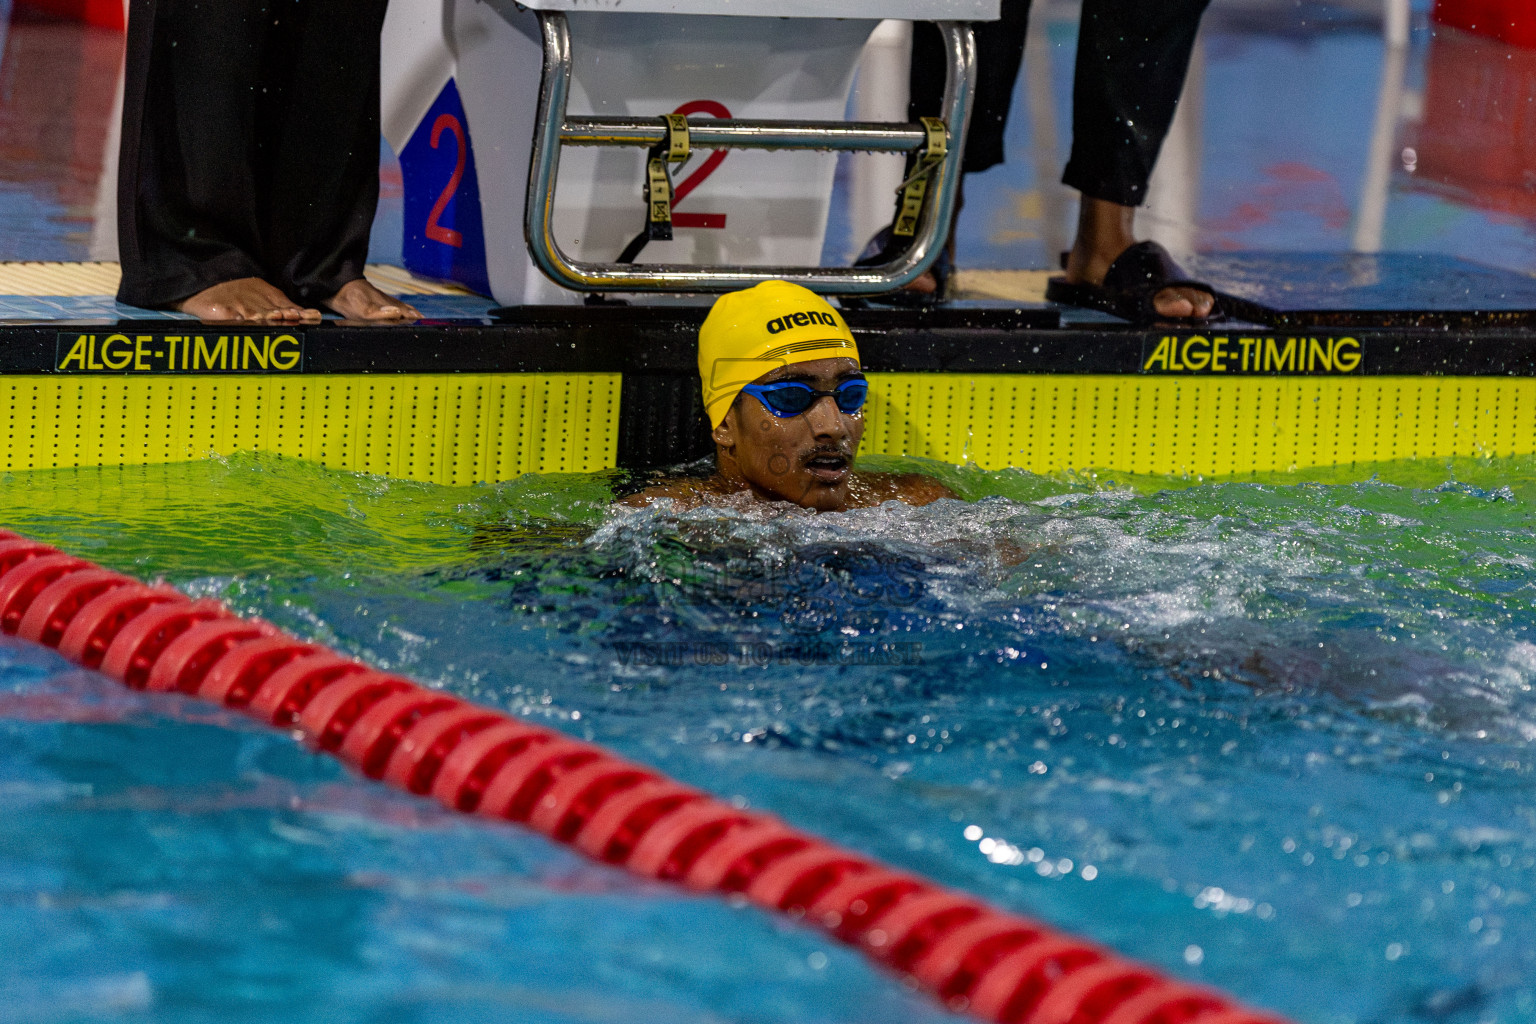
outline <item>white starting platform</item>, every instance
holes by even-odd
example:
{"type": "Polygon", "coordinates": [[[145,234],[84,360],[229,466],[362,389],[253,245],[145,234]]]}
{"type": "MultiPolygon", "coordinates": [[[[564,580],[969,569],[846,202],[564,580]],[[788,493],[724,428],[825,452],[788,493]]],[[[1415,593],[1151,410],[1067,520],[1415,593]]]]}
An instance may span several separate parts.
{"type": "Polygon", "coordinates": [[[998,17],[998,0],[540,0],[392,0],[383,33],[383,133],[401,161],[404,189],[404,263],[414,273],[461,282],[508,305],[572,303],[588,292],[721,292],[780,277],[835,295],[890,292],[920,275],[936,258],[950,226],[975,72],[970,22],[998,17]],[[819,267],[839,153],[889,153],[874,169],[889,197],[882,223],[894,223],[911,240],[882,266],[819,267]],[[905,124],[906,65],[889,54],[903,27],[890,21],[937,21],[946,41],[949,86],[938,118],[905,124]],[[883,109],[880,119],[849,121],[850,92],[863,61],[865,111],[883,109]]]}

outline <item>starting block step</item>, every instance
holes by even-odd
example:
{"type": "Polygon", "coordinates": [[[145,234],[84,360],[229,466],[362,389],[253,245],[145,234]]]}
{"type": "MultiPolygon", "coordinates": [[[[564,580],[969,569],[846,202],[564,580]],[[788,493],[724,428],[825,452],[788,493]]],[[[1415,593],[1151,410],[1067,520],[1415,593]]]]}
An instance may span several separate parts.
{"type": "Polygon", "coordinates": [[[1191,275],[1214,286],[1230,317],[1279,328],[1311,326],[1346,328],[1379,327],[1512,327],[1536,325],[1536,277],[1438,254],[1286,253],[1238,252],[1199,255],[1186,263],[1191,275]]]}

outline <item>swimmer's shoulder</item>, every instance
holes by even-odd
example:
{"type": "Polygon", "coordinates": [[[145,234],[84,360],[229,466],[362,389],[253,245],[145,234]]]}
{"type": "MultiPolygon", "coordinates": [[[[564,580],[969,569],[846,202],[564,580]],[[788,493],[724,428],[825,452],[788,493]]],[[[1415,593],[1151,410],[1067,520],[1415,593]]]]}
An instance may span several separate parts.
{"type": "Polygon", "coordinates": [[[938,479],[924,474],[914,473],[892,474],[895,479],[895,485],[902,499],[914,505],[925,505],[941,499],[955,499],[959,496],[938,479]]]}
{"type": "Polygon", "coordinates": [[[645,507],[660,499],[670,499],[686,506],[696,503],[700,498],[698,481],[678,480],[655,485],[617,499],[616,504],[631,507],[645,507]]]}
{"type": "Polygon", "coordinates": [[[616,504],[631,507],[645,507],[660,499],[670,499],[686,509],[702,503],[711,497],[724,495],[733,492],[720,478],[677,477],[651,486],[616,500],[616,504]]]}
{"type": "Polygon", "coordinates": [[[889,500],[899,500],[915,506],[926,505],[941,499],[958,497],[952,490],[936,478],[921,473],[900,473],[862,472],[857,474],[861,504],[879,504],[889,500]]]}

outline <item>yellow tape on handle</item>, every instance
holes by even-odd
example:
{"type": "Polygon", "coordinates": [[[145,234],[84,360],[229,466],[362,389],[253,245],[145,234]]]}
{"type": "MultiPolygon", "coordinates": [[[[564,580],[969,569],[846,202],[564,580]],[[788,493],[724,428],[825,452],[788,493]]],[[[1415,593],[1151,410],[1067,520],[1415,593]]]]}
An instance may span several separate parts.
{"type": "Polygon", "coordinates": [[[937,118],[925,117],[920,120],[926,131],[926,141],[911,173],[898,189],[898,209],[892,230],[893,235],[905,237],[913,236],[928,193],[929,182],[934,172],[943,162],[947,155],[948,132],[944,122],[937,118]]]}
{"type": "Polygon", "coordinates": [[[672,240],[672,206],[674,194],[669,165],[687,161],[691,151],[690,133],[686,115],[668,114],[662,117],[666,127],[666,137],[649,151],[646,176],[646,196],[648,208],[647,235],[652,240],[672,240]]]}

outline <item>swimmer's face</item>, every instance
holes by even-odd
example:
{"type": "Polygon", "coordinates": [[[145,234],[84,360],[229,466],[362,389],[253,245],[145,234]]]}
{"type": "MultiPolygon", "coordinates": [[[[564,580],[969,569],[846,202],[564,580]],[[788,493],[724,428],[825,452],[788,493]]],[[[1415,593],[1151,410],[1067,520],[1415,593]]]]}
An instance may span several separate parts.
{"type": "MultiPolygon", "coordinates": [[[[853,464],[864,430],[863,412],[843,413],[831,397],[819,397],[805,413],[787,418],[772,415],[756,397],[742,392],[712,435],[718,446],[731,454],[742,477],[760,497],[783,500],[821,511],[836,511],[847,505],[853,464]]],[[[786,365],[761,376],[754,384],[796,381],[822,391],[831,391],[846,380],[864,378],[858,362],[850,358],[830,358],[786,365]]]]}

